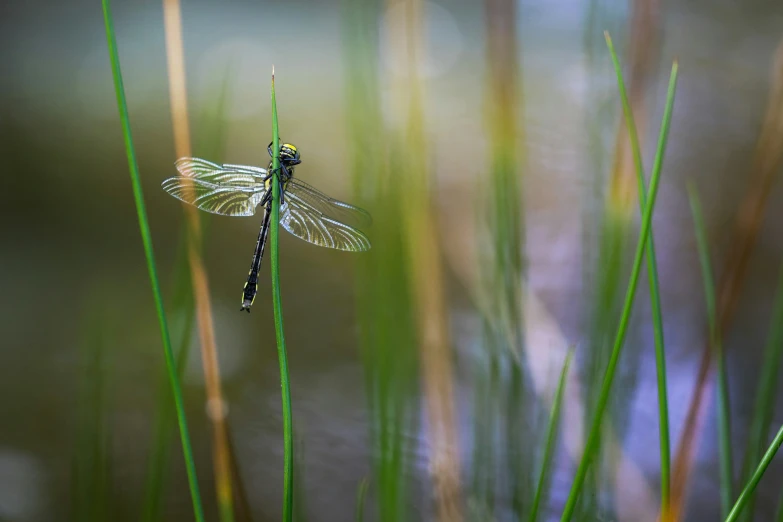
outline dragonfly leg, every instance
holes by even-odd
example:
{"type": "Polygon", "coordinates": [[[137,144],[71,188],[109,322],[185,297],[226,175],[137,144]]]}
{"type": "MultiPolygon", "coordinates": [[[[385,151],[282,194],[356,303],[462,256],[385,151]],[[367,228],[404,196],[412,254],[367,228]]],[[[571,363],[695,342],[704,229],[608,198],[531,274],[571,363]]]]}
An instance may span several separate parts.
{"type": "MultiPolygon", "coordinates": [[[[280,189],[281,201],[280,200],[281,207],[284,203],[284,187],[285,183],[293,177],[292,173],[290,172],[285,164],[281,163],[280,166],[284,173],[284,177],[282,176],[279,177],[280,181],[280,189]]],[[[301,162],[300,160],[290,160],[288,166],[292,166],[297,164],[301,162]]]]}
{"type": "Polygon", "coordinates": [[[266,206],[272,199],[272,191],[268,189],[264,196],[260,202],[261,206],[266,206]]]}

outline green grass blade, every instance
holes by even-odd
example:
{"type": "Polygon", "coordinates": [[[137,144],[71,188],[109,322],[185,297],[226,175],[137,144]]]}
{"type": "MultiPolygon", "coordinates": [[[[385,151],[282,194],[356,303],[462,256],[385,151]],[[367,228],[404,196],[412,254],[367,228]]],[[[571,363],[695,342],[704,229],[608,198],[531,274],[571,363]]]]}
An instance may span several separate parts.
{"type": "Polygon", "coordinates": [[[743,508],[753,494],[757,485],[761,479],[783,441],[783,425],[778,432],[762,458],[756,469],[732,508],[728,516],[726,517],[725,522],[735,522],[738,518],[743,508]]]}
{"type": "Polygon", "coordinates": [[[550,468],[552,464],[552,455],[554,451],[559,425],[560,414],[563,396],[567,377],[574,351],[572,349],[567,355],[562,368],[555,396],[552,405],[547,429],[546,440],[542,461],[542,466],[529,518],[529,522],[537,522],[539,509],[550,475],[550,468]]]}
{"type": "Polygon", "coordinates": [[[284,429],[284,489],[283,522],[291,522],[293,513],[293,442],[290,388],[283,323],[279,271],[279,220],[280,198],[279,173],[280,166],[279,155],[280,148],[273,68],[271,90],[272,105],[273,147],[273,173],[272,188],[273,192],[272,211],[270,231],[270,253],[274,316],[281,380],[281,388],[284,429]]]}
{"type": "MultiPolygon", "coordinates": [[[[783,352],[783,266],[780,272],[771,324],[771,329],[765,350],[754,410],[752,423],[744,458],[742,480],[749,478],[752,464],[759,460],[761,449],[767,440],[774,411],[777,382],[777,377],[783,352]]],[[[753,520],[754,504],[754,498],[751,498],[746,508],[744,520],[749,522],[753,520]]]]}
{"type": "Polygon", "coordinates": [[[174,399],[182,447],[195,517],[198,522],[203,522],[204,518],[185,412],[181,388],[171,344],[155,263],[151,235],[147,218],[137,162],[134,149],[115,36],[110,10],[109,0],[102,0],[103,13],[115,89],[135,202],[143,245],[160,329],[167,369],[174,399]]]}
{"type": "MultiPolygon", "coordinates": [[[[668,512],[670,501],[670,436],[667,391],[666,374],[665,348],[663,332],[663,323],[660,300],[657,264],[654,242],[654,233],[651,227],[646,253],[650,299],[651,306],[655,348],[659,414],[661,513],[668,512]]],[[[615,70],[627,129],[630,140],[635,168],[637,174],[640,211],[643,211],[647,203],[645,177],[638,135],[620,64],[609,33],[605,32],[605,39],[611,55],[615,70]]]]}
{"type": "Polygon", "coordinates": [[[636,248],[632,270],[621,316],[608,365],[604,378],[582,458],[579,465],[560,522],[569,522],[573,513],[599,438],[603,416],[609,399],[609,395],[627,330],[636,290],[643,257],[650,230],[670,124],[677,79],[678,64],[675,60],[672,66],[666,102],[648,195],[649,199],[643,213],[640,236],[636,248]]]}
{"type": "Polygon", "coordinates": [[[693,186],[689,185],[688,192],[694,223],[704,284],[711,344],[716,353],[718,376],[718,412],[721,482],[721,501],[722,517],[726,517],[731,507],[731,501],[733,497],[733,481],[731,431],[728,384],[725,355],[717,322],[714,279],[711,265],[707,238],[700,201],[693,186]]]}

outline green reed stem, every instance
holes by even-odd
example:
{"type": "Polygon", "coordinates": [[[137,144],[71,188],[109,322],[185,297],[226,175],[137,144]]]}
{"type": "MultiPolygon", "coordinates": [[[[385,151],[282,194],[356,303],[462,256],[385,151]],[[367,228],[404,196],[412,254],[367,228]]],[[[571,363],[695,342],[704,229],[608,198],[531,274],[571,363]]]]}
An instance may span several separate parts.
{"type": "Polygon", "coordinates": [[[282,405],[284,426],[284,489],[283,522],[292,522],[293,506],[293,443],[290,386],[285,342],[280,288],[279,263],[279,220],[280,198],[279,172],[280,168],[279,153],[280,148],[279,139],[278,117],[277,113],[273,69],[271,88],[272,107],[273,145],[272,150],[276,152],[273,157],[273,173],[272,188],[273,192],[272,211],[270,230],[270,253],[274,316],[281,380],[282,405]]]}
{"type": "Polygon", "coordinates": [[[743,508],[753,494],[758,483],[761,479],[783,441],[783,426],[781,426],[773,441],[765,453],[755,471],[726,518],[724,522],[735,522],[738,518],[743,508]]]}
{"type": "Polygon", "coordinates": [[[704,286],[710,336],[710,344],[715,353],[717,363],[718,385],[718,422],[720,457],[721,507],[721,516],[726,517],[731,507],[731,500],[733,496],[733,471],[732,466],[733,456],[731,438],[731,428],[728,383],[725,354],[717,321],[715,290],[715,284],[710,260],[706,229],[704,224],[700,201],[693,186],[689,184],[688,189],[688,194],[692,211],[704,286]]]}
{"type": "Polygon", "coordinates": [[[204,518],[185,412],[181,388],[171,345],[168,327],[163,305],[154,257],[150,230],[147,218],[137,162],[134,149],[115,35],[110,9],[109,0],[102,0],[102,5],[109,52],[119,113],[122,127],[132,186],[139,224],[161,335],[169,379],[173,393],[183,452],[196,522],[203,522],[204,518]]]}
{"type": "MultiPolygon", "coordinates": [[[[752,466],[760,457],[760,452],[768,437],[776,400],[780,362],[783,355],[783,266],[779,273],[775,301],[769,334],[762,361],[762,368],[756,395],[753,418],[745,452],[740,480],[746,480],[750,475],[752,466]]],[[[744,521],[752,522],[755,506],[753,497],[749,502],[744,512],[744,521]]]]}
{"type": "Polygon", "coordinates": [[[649,236],[658,187],[670,124],[678,71],[678,64],[676,60],[672,66],[666,102],[648,195],[649,199],[643,213],[640,236],[637,245],[630,279],[626,294],[623,308],[612,351],[604,378],[582,458],[579,465],[560,522],[569,522],[573,513],[597,444],[600,436],[601,423],[608,401],[611,388],[626,334],[635,295],[643,257],[649,236]]]}
{"type": "MultiPolygon", "coordinates": [[[[670,436],[667,391],[665,349],[657,264],[654,242],[654,234],[651,227],[646,253],[655,350],[658,394],[661,485],[661,512],[667,512],[670,504],[670,436]]],[[[639,140],[632,110],[622,73],[622,69],[609,33],[605,31],[604,36],[611,55],[617,77],[617,81],[637,175],[640,211],[643,211],[647,203],[647,195],[644,170],[639,140]]]]}
{"type": "Polygon", "coordinates": [[[536,522],[538,518],[538,514],[541,501],[544,495],[544,491],[549,480],[549,474],[552,463],[552,456],[555,446],[559,425],[561,407],[567,376],[573,355],[573,350],[570,350],[565,359],[561,372],[555,396],[552,404],[547,431],[545,447],[542,459],[542,466],[535,495],[530,513],[529,522],[536,522]]]}

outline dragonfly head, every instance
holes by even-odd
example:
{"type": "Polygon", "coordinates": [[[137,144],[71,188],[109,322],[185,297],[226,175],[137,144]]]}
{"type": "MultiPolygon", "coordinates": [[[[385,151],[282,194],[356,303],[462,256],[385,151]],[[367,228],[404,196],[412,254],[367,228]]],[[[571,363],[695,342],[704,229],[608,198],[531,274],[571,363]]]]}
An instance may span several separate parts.
{"type": "MultiPolygon", "coordinates": [[[[282,143],[280,147],[280,161],[287,163],[294,162],[294,164],[300,163],[300,155],[298,149],[292,144],[282,143]]],[[[272,149],[272,143],[269,143],[268,149],[270,156],[273,156],[272,149]]]]}
{"type": "Polygon", "coordinates": [[[300,160],[300,156],[299,152],[295,146],[291,144],[284,143],[281,146],[280,156],[283,161],[300,160]]]}

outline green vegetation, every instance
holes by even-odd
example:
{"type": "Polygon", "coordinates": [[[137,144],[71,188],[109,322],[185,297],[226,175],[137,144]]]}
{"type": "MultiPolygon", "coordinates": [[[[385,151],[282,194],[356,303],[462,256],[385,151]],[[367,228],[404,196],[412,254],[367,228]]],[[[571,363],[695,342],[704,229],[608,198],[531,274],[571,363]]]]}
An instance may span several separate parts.
{"type": "MultiPolygon", "coordinates": [[[[660,443],[661,502],[661,512],[668,512],[670,491],[670,443],[669,422],[663,325],[660,296],[660,286],[658,278],[657,257],[655,251],[653,227],[651,226],[646,252],[646,258],[654,338],[658,393],[660,443]]],[[[631,106],[622,73],[622,69],[609,33],[605,32],[605,39],[610,52],[616,73],[625,122],[630,141],[637,178],[637,189],[641,213],[647,205],[647,191],[641,149],[631,106]]]]}
{"type": "Polygon", "coordinates": [[[731,500],[733,496],[733,462],[731,439],[731,430],[728,383],[725,354],[717,322],[716,306],[714,281],[705,226],[703,220],[700,202],[694,188],[689,186],[689,196],[694,222],[704,286],[711,348],[716,352],[718,379],[718,423],[720,451],[721,501],[722,517],[726,518],[731,507],[731,500]]]}
{"type": "Polygon", "coordinates": [[[131,131],[127,105],[122,78],[114,28],[110,10],[109,0],[102,0],[103,12],[114,83],[134,197],[142,241],[159,324],[169,381],[172,391],[191,495],[195,520],[199,522],[204,522],[204,517],[185,412],[177,364],[172,350],[167,319],[165,314],[153,250],[151,235],[146,213],[139,172],[131,131]]]}
{"type": "MultiPolygon", "coordinates": [[[[283,322],[280,284],[279,239],[280,185],[279,181],[280,161],[279,152],[273,156],[273,170],[274,176],[272,182],[273,195],[272,212],[270,231],[270,256],[273,302],[275,325],[280,371],[283,418],[284,456],[284,485],[283,522],[289,522],[293,520],[294,469],[293,444],[293,427],[289,376],[283,322]]],[[[273,151],[279,151],[280,147],[274,78],[273,69],[271,87],[272,109],[272,137],[273,151]]]]}
{"type": "MultiPolygon", "coordinates": [[[[485,89],[490,96],[487,169],[476,180],[476,287],[467,289],[481,330],[472,343],[469,376],[472,381],[470,442],[457,455],[470,454],[464,484],[450,485],[462,494],[466,522],[506,519],[534,522],[551,518],[551,492],[571,360],[579,360],[584,379],[585,445],[560,517],[561,522],[594,520],[606,510],[602,496],[612,475],[608,441],[622,440],[624,419],[623,398],[614,393],[642,267],[646,264],[657,377],[661,514],[669,511],[671,491],[671,456],[663,313],[652,221],[664,163],[678,76],[677,61],[672,66],[657,147],[647,187],[641,144],[620,61],[608,32],[604,35],[614,69],[635,172],[641,223],[635,250],[628,249],[634,222],[621,197],[611,193],[599,210],[597,258],[602,267],[593,279],[585,348],[578,359],[574,347],[563,360],[554,396],[548,407],[533,382],[526,342],[524,296],[526,285],[523,149],[518,144],[525,129],[518,126],[515,95],[521,70],[504,64],[519,61],[498,51],[517,44],[515,31],[490,33],[485,89]]],[[[441,276],[440,250],[435,245],[425,261],[438,268],[434,273],[421,268],[419,246],[437,237],[429,179],[430,152],[425,145],[424,105],[414,77],[405,79],[404,130],[388,128],[381,113],[378,21],[384,8],[380,1],[342,0],[348,154],[355,203],[373,212],[373,249],[355,261],[355,308],[369,427],[371,473],[357,487],[354,519],[397,522],[417,519],[414,481],[420,409],[434,407],[419,396],[429,393],[423,344],[428,322],[442,323],[421,313],[421,274],[441,276]]],[[[164,310],[126,103],[109,1],[102,0],[113,75],[139,224],[167,367],[157,392],[151,450],[141,506],[142,522],[163,521],[174,417],[178,425],[195,520],[205,521],[179,379],[190,349],[194,302],[188,270],[185,228],[174,270],[169,315],[164,310]]],[[[689,189],[702,272],[710,339],[717,361],[721,513],[726,522],[753,520],[755,489],[783,440],[783,427],[769,444],[779,365],[783,356],[783,268],[741,471],[734,475],[727,365],[716,317],[715,291],[706,230],[695,190],[689,189]]],[[[73,474],[73,518],[87,521],[107,519],[116,503],[108,444],[112,436],[107,416],[109,374],[106,363],[109,332],[103,319],[92,326],[83,347],[85,365],[73,474]]],[[[272,296],[282,396],[284,465],[282,521],[306,521],[303,452],[295,451],[290,383],[282,312],[279,249],[279,156],[272,157],[274,173],[270,246],[272,296]]],[[[224,139],[222,124],[227,90],[225,81],[213,107],[203,108],[204,135],[199,154],[221,159],[224,139]]],[[[271,85],[273,150],[280,150],[274,72],[271,85]]],[[[430,470],[434,496],[443,492],[439,470],[430,470]]],[[[597,121],[605,117],[607,108],[594,108],[597,121]]],[[[594,168],[602,168],[602,158],[594,157],[594,168]]],[[[246,506],[238,520],[250,519],[246,506]]],[[[232,478],[241,496],[239,476],[232,478]]]]}
{"type": "Polygon", "coordinates": [[[633,267],[620,320],[608,365],[606,369],[595,412],[590,427],[590,433],[570,492],[560,522],[567,522],[571,519],[589,467],[592,462],[602,427],[602,422],[624,341],[633,304],[643,257],[649,236],[653,214],[666,146],[675,95],[678,67],[675,61],[672,68],[663,119],[661,126],[657,150],[653,166],[647,202],[642,218],[641,231],[634,258],[633,267]]]}

